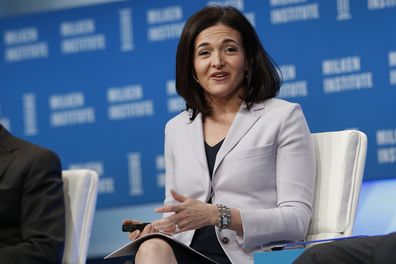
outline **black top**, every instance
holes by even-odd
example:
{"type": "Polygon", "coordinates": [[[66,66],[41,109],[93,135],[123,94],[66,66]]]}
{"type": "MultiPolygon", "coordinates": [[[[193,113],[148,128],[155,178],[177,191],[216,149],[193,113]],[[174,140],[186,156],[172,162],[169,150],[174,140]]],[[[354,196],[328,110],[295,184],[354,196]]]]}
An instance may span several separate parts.
{"type": "MultiPolygon", "coordinates": [[[[216,236],[215,230],[214,226],[207,226],[196,230],[190,246],[213,260],[219,263],[231,263],[221,246],[216,236]]],[[[205,149],[209,171],[210,177],[212,179],[213,170],[216,159],[216,156],[224,140],[223,138],[220,142],[213,146],[209,146],[205,141],[205,149]]],[[[211,199],[207,202],[211,204],[211,199]]]]}
{"type": "Polygon", "coordinates": [[[205,141],[205,151],[208,165],[209,171],[210,179],[212,179],[212,176],[217,154],[224,140],[224,139],[213,146],[208,145],[205,141]]]}

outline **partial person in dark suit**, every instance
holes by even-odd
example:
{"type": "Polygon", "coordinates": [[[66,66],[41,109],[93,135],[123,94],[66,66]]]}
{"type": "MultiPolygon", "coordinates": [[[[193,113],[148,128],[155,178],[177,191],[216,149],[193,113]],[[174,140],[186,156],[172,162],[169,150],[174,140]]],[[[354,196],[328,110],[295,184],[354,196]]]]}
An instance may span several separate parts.
{"type": "Polygon", "coordinates": [[[334,264],[332,263],[343,264],[392,264],[396,263],[396,233],[392,233],[384,236],[377,236],[346,239],[317,245],[305,251],[293,264],[334,264]]]}
{"type": "Polygon", "coordinates": [[[0,263],[5,264],[10,263],[14,264],[25,263],[31,264],[58,263],[62,262],[65,233],[65,215],[63,185],[61,174],[61,165],[59,159],[55,153],[12,136],[4,127],[0,125],[0,263]]]}

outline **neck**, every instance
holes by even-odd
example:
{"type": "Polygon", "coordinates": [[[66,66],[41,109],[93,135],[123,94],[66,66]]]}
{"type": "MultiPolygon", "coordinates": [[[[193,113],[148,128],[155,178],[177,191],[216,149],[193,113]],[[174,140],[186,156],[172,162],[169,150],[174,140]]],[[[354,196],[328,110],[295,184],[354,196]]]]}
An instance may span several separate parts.
{"type": "MultiPolygon", "coordinates": [[[[241,96],[241,92],[237,92],[239,93],[236,93],[232,96],[227,98],[223,98],[207,97],[207,100],[212,110],[211,118],[216,119],[220,118],[220,119],[225,116],[234,115],[239,111],[240,106],[242,102],[241,96]]],[[[239,90],[243,92],[243,89],[239,90]]]]}
{"type": "Polygon", "coordinates": [[[216,102],[215,104],[211,104],[212,110],[212,111],[211,115],[205,118],[205,121],[210,121],[215,122],[219,124],[231,124],[239,109],[242,102],[239,98],[239,101],[233,102],[228,101],[227,103],[221,103],[217,101],[216,102]]]}
{"type": "Polygon", "coordinates": [[[224,103],[220,102],[214,103],[215,104],[210,104],[212,108],[212,116],[214,117],[218,116],[219,117],[225,115],[238,113],[239,109],[242,102],[239,98],[239,100],[235,102],[231,102],[229,101],[224,103]]]}

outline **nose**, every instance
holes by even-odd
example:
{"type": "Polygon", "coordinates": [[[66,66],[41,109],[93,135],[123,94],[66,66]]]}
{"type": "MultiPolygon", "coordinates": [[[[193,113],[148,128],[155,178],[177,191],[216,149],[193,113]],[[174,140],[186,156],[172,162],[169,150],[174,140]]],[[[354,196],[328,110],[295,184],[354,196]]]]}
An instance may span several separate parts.
{"type": "Polygon", "coordinates": [[[220,68],[224,66],[224,63],[223,58],[221,53],[217,52],[218,53],[214,53],[213,58],[212,66],[215,68],[220,68]]]}

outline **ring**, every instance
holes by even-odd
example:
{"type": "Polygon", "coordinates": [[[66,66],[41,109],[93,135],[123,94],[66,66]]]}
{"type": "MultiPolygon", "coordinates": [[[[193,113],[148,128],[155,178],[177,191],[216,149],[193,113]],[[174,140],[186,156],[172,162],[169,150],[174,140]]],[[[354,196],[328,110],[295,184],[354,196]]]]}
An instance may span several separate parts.
{"type": "Polygon", "coordinates": [[[175,227],[175,233],[178,233],[180,230],[180,228],[178,224],[176,222],[175,227]]]}

